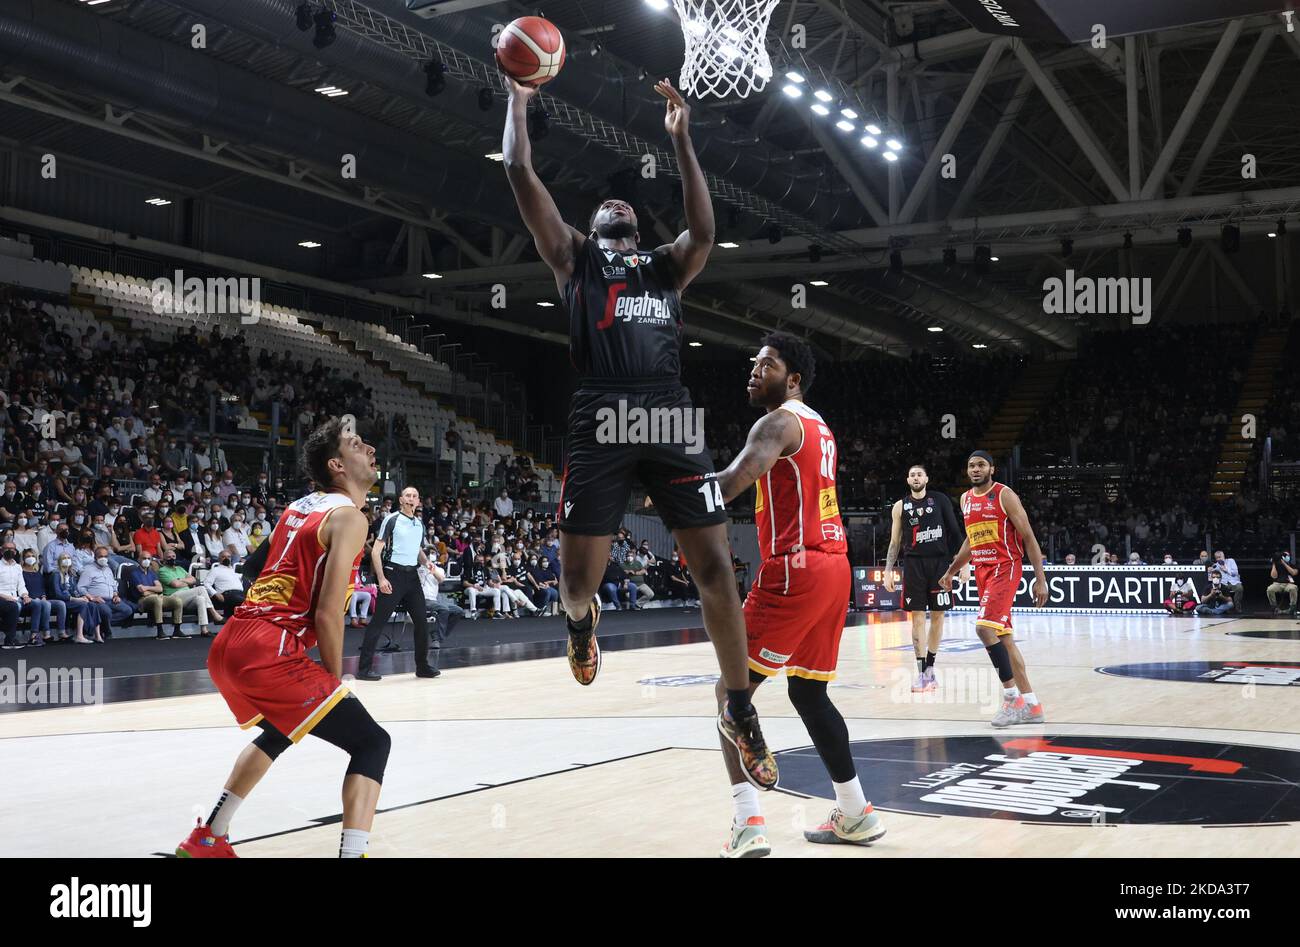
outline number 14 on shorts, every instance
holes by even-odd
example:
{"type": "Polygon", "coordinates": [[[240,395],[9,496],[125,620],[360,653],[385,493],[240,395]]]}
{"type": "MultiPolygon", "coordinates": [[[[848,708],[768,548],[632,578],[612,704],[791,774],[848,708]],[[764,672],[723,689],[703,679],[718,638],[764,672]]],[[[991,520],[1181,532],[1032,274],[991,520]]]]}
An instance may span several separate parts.
{"type": "Polygon", "coordinates": [[[724,508],[724,504],[719,482],[715,480],[706,480],[697,490],[704,496],[707,509],[707,512],[711,513],[724,508]]]}

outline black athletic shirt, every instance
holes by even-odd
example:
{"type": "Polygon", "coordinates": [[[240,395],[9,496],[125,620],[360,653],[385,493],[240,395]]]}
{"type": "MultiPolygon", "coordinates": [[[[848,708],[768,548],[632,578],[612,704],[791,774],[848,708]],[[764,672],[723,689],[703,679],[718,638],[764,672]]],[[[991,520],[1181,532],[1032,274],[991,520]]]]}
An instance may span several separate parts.
{"type": "Polygon", "coordinates": [[[580,248],[571,277],[565,286],[563,296],[570,315],[571,359],[581,379],[627,382],[632,388],[655,379],[669,386],[680,384],[680,351],[683,333],[681,304],[672,262],[666,251],[621,251],[601,248],[594,239],[587,238],[580,248]]]}
{"type": "Polygon", "coordinates": [[[903,534],[903,550],[905,556],[912,557],[947,556],[955,553],[960,547],[962,537],[951,501],[945,494],[927,492],[918,501],[910,493],[903,497],[901,514],[903,534]]]}

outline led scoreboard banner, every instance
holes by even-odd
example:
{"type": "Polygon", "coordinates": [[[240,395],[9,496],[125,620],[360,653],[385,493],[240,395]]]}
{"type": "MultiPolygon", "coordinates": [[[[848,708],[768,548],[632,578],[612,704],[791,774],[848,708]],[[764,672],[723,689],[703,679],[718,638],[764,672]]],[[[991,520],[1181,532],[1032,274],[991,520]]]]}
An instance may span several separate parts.
{"type": "MultiPolygon", "coordinates": [[[[1048,604],[1041,610],[1048,612],[1158,613],[1164,611],[1163,602],[1170,597],[1175,579],[1189,577],[1194,588],[1194,599],[1199,603],[1208,592],[1209,582],[1204,566],[1081,566],[1047,565],[1045,570],[1049,593],[1048,604]]],[[[891,593],[884,587],[884,568],[877,566],[855,566],[852,571],[853,581],[852,606],[858,610],[893,610],[901,607],[902,584],[900,571],[895,570],[895,591],[891,593]]],[[[953,581],[953,611],[974,610],[979,601],[974,577],[967,583],[953,581]]],[[[1026,562],[1014,602],[1016,609],[1033,609],[1031,590],[1034,574],[1031,566],[1026,562]]]]}

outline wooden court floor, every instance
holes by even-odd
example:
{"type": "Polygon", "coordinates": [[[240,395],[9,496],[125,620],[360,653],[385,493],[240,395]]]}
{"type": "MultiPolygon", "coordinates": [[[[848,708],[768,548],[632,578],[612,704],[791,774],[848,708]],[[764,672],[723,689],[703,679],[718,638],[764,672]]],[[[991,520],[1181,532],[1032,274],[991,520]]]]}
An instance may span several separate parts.
{"type": "MultiPolygon", "coordinates": [[[[801,830],[822,821],[831,807],[829,786],[779,679],[762,686],[756,698],[769,742],[781,755],[783,787],[762,797],[775,857],[877,858],[931,856],[1280,856],[1300,853],[1300,820],[1282,817],[1300,806],[1300,671],[1300,638],[1243,637],[1297,629],[1296,621],[1016,615],[1019,639],[1047,724],[995,732],[989,725],[998,694],[968,613],[949,615],[936,695],[913,695],[909,626],[896,620],[846,629],[832,698],[846,718],[864,786],[886,820],[888,835],[870,848],[810,845],[801,830]],[[1100,770],[1117,758],[1119,770],[1048,815],[922,801],[957,768],[987,765],[990,738],[1050,761],[1067,749],[1100,770]]],[[[714,728],[711,694],[716,665],[708,643],[607,653],[598,683],[583,689],[570,678],[563,658],[467,668],[428,682],[406,674],[353,688],[395,741],[370,847],[374,857],[552,856],[713,857],[728,835],[730,796],[714,728]]],[[[248,735],[235,728],[218,694],[0,714],[0,771],[6,773],[6,804],[0,808],[0,856],[149,856],[170,853],[199,815],[205,815],[248,735]]],[[[241,857],[332,856],[337,852],[341,752],[310,738],[284,754],[235,818],[231,836],[241,857]]]]}

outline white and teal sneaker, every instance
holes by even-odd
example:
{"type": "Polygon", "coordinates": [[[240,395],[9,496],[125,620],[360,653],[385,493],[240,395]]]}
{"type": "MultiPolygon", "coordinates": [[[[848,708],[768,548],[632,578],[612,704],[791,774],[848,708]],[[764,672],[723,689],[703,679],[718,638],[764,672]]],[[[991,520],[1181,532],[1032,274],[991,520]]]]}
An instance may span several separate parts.
{"type": "Polygon", "coordinates": [[[881,819],[874,811],[869,802],[864,810],[858,816],[849,816],[837,807],[832,811],[827,821],[815,829],[804,831],[804,838],[810,842],[826,844],[846,844],[869,845],[885,835],[886,830],[881,819]]]}
{"type": "Polygon", "coordinates": [[[765,819],[761,816],[753,816],[748,819],[744,825],[737,825],[733,822],[731,839],[719,853],[721,858],[760,858],[771,854],[771,846],[765,834],[765,819]]]}

